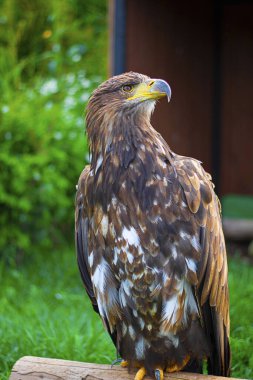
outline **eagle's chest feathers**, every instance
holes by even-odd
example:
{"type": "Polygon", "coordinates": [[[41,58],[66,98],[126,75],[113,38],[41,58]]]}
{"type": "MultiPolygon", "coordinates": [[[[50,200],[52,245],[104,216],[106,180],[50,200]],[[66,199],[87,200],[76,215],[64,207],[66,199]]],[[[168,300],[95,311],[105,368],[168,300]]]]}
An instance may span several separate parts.
{"type": "Polygon", "coordinates": [[[93,228],[91,234],[93,249],[89,257],[93,281],[101,314],[106,316],[109,321],[114,321],[123,317],[122,334],[130,334],[131,338],[135,339],[138,332],[145,335],[170,336],[176,346],[179,342],[174,334],[187,326],[189,313],[198,315],[198,310],[192,288],[196,280],[196,264],[199,257],[199,245],[194,227],[190,222],[190,214],[182,197],[181,189],[176,179],[174,170],[159,156],[155,158],[140,147],[138,154],[127,168],[122,167],[114,157],[97,160],[96,171],[92,173],[93,179],[94,209],[92,219],[93,228]],[[104,255],[99,254],[103,249],[104,255]]]}

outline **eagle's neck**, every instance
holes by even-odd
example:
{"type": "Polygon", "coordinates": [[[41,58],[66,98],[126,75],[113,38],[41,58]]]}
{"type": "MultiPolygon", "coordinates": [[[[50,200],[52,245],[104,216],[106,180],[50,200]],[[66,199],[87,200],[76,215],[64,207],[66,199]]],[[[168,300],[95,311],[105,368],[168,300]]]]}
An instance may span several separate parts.
{"type": "Polygon", "coordinates": [[[133,191],[141,207],[147,207],[143,203],[143,194],[147,184],[153,181],[153,177],[164,178],[164,168],[169,164],[173,164],[173,155],[164,139],[161,136],[151,125],[149,119],[138,116],[128,115],[124,114],[117,117],[110,117],[106,115],[99,123],[97,118],[91,129],[91,124],[87,125],[87,129],[92,157],[90,172],[92,187],[91,195],[93,204],[101,204],[105,213],[114,196],[120,196],[121,189],[125,186],[126,192],[130,194],[133,191]]]}
{"type": "Polygon", "coordinates": [[[157,131],[150,124],[150,113],[132,112],[127,112],[123,111],[113,115],[109,113],[97,117],[91,118],[87,120],[87,131],[92,159],[91,165],[94,170],[97,171],[99,167],[107,161],[111,161],[117,169],[118,166],[126,169],[135,158],[139,150],[145,146],[145,151],[152,155],[152,153],[157,154],[154,150],[154,146],[164,154],[169,153],[170,149],[165,141],[157,131]]]}

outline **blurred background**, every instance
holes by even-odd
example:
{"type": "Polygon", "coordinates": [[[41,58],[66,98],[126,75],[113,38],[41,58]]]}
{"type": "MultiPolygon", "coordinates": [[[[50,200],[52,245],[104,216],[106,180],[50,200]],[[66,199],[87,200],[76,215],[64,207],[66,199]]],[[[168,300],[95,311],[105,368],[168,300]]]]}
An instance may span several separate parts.
{"type": "Polygon", "coordinates": [[[88,148],[85,135],[84,112],[88,98],[93,89],[110,75],[132,70],[167,80],[172,88],[172,100],[169,106],[164,101],[158,106],[153,118],[153,124],[164,136],[173,150],[180,154],[197,158],[212,175],[223,206],[224,225],[229,255],[231,306],[231,339],[233,355],[233,377],[253,378],[253,266],[253,196],[252,100],[253,96],[253,6],[252,1],[208,1],[182,2],[142,0],[52,0],[47,2],[40,0],[0,0],[0,260],[0,379],[7,379],[11,366],[23,354],[104,363],[111,363],[115,358],[115,351],[97,316],[93,312],[84,292],[76,265],[74,245],[74,208],[75,188],[80,172],[88,160],[88,148]]]}

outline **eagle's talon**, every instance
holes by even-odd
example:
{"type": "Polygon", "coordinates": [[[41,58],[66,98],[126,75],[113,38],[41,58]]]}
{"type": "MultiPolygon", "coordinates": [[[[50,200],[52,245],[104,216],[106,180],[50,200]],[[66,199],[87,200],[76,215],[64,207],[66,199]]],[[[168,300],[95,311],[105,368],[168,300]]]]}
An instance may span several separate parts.
{"type": "Polygon", "coordinates": [[[144,376],[146,375],[146,371],[145,367],[141,367],[137,372],[135,376],[134,380],[143,380],[144,376]]]}
{"type": "Polygon", "coordinates": [[[129,365],[128,361],[124,360],[121,360],[120,365],[121,367],[125,368],[129,366],[129,365]]]}
{"type": "Polygon", "coordinates": [[[156,380],[163,380],[164,377],[163,370],[159,369],[155,369],[154,373],[155,371],[155,376],[156,380]]]}
{"type": "Polygon", "coordinates": [[[113,361],[111,364],[111,368],[115,365],[119,363],[120,363],[120,366],[123,361],[122,358],[118,358],[114,360],[113,361]]]}

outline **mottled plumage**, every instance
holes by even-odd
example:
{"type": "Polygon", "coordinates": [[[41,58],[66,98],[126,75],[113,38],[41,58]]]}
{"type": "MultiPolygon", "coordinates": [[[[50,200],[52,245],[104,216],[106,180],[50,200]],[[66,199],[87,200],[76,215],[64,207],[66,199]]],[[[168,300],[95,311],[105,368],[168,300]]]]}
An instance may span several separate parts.
{"type": "Polygon", "coordinates": [[[229,301],[227,279],[227,263],[225,246],[221,223],[219,202],[214,192],[210,175],[205,172],[199,161],[173,153],[163,138],[150,124],[150,116],[157,99],[165,95],[170,96],[168,85],[162,81],[153,80],[143,75],[131,72],[114,77],[100,85],[91,96],[87,109],[87,131],[92,157],[91,164],[86,166],[79,179],[76,200],[76,247],[79,267],[85,287],[94,308],[99,314],[121,357],[133,366],[141,366],[153,376],[156,369],[201,371],[203,358],[207,358],[209,374],[228,376],[230,368],[229,329],[229,301]]]}

